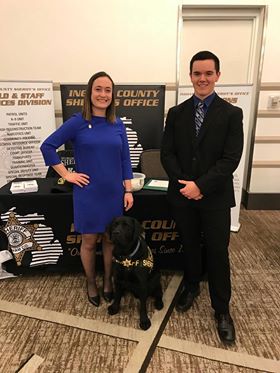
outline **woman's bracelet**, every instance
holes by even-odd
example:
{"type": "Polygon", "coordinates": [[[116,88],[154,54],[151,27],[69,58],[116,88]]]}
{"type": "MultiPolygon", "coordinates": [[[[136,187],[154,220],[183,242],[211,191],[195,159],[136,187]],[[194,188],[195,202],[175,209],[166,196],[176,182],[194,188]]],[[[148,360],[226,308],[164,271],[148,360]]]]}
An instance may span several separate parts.
{"type": "Polygon", "coordinates": [[[125,190],[124,193],[134,193],[130,190],[125,190]]]}

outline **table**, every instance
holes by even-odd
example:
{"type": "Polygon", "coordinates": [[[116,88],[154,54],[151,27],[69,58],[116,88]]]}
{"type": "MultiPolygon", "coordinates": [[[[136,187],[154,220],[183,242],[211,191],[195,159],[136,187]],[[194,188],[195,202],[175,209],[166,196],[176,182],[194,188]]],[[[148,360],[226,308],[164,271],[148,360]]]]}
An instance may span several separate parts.
{"type": "MultiPolygon", "coordinates": [[[[0,189],[0,219],[1,229],[5,230],[9,238],[9,248],[13,253],[15,259],[5,263],[7,271],[15,273],[26,273],[37,269],[51,271],[71,271],[82,270],[79,254],[79,249],[82,237],[73,230],[72,192],[58,193],[52,192],[58,179],[52,178],[44,179],[36,179],[39,187],[38,192],[32,193],[10,194],[11,181],[0,189]]],[[[154,253],[156,265],[161,269],[182,269],[183,257],[182,249],[175,223],[170,216],[165,192],[160,191],[142,190],[134,193],[134,207],[126,214],[136,218],[140,221],[145,231],[146,241],[154,253]]],[[[99,243],[97,254],[97,266],[102,267],[101,246],[99,243]]]]}

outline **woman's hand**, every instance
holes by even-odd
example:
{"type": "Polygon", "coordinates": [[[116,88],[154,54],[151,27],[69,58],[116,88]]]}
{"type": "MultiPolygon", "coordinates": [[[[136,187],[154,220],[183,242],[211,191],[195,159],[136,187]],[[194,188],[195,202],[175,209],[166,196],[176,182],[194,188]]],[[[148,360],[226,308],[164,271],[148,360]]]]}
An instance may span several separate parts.
{"type": "Polygon", "coordinates": [[[133,205],[133,200],[134,202],[133,195],[131,192],[126,192],[124,195],[124,205],[125,211],[128,211],[133,205]]]}
{"type": "Polygon", "coordinates": [[[85,174],[82,173],[72,172],[67,171],[63,178],[67,181],[71,183],[75,184],[81,187],[82,187],[89,184],[89,176],[85,174]]]}
{"type": "Polygon", "coordinates": [[[58,163],[60,164],[54,165],[52,166],[57,173],[64,179],[69,182],[77,185],[81,187],[82,187],[89,184],[90,180],[89,181],[90,177],[86,174],[75,172],[71,172],[67,170],[63,163],[58,163]]]}

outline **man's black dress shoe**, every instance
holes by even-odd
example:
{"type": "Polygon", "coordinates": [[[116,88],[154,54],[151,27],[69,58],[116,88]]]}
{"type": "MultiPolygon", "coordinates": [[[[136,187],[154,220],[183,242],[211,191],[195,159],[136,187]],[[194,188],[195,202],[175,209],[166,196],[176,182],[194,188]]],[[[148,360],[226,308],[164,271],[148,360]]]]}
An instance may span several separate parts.
{"type": "Polygon", "coordinates": [[[180,295],[177,302],[176,306],[176,310],[180,312],[184,312],[188,310],[192,305],[194,301],[194,299],[198,296],[200,292],[198,288],[195,292],[192,292],[186,289],[184,289],[180,295]]]}
{"type": "Polygon", "coordinates": [[[235,342],[235,330],[233,321],[229,313],[224,314],[216,313],[215,314],[215,318],[217,322],[217,328],[220,339],[223,343],[227,344],[231,344],[235,342]]]}

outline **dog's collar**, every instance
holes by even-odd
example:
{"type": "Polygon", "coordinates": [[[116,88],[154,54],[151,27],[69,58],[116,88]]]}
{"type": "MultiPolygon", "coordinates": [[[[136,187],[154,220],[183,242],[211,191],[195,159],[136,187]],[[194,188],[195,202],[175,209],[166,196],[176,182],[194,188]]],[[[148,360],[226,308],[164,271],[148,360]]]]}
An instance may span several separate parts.
{"type": "Polygon", "coordinates": [[[140,239],[138,239],[138,242],[135,249],[134,250],[128,257],[128,258],[132,259],[130,258],[134,258],[133,257],[137,252],[140,246],[140,239]]]}
{"type": "Polygon", "coordinates": [[[150,272],[153,268],[153,257],[151,249],[148,247],[147,246],[148,251],[148,255],[145,259],[139,260],[134,260],[126,258],[126,259],[121,261],[116,259],[115,258],[116,263],[117,263],[127,268],[137,266],[148,267],[150,272]]]}

